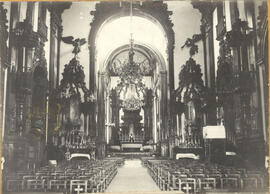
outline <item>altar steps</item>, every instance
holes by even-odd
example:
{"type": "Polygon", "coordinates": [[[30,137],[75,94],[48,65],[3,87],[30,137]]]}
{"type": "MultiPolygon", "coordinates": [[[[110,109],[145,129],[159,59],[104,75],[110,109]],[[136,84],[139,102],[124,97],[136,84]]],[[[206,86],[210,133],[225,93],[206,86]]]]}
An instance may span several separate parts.
{"type": "Polygon", "coordinates": [[[113,157],[111,156],[116,157],[121,157],[127,159],[135,159],[145,157],[150,157],[152,154],[149,152],[127,152],[121,151],[123,152],[112,152],[108,153],[108,156],[113,157]]]}

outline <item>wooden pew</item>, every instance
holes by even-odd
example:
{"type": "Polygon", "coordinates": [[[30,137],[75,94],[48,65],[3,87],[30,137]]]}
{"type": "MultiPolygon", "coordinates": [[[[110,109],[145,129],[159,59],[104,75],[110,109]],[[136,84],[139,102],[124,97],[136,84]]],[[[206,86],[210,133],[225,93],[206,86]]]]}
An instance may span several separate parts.
{"type": "Polygon", "coordinates": [[[81,193],[87,193],[87,188],[88,180],[71,180],[70,183],[70,193],[74,193],[74,192],[78,194],[81,193]]]}

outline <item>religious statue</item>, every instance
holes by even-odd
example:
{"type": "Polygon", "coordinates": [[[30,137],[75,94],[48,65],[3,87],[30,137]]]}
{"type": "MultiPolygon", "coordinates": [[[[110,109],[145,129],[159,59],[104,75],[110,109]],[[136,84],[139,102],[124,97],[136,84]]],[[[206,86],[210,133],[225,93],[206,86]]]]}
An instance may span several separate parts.
{"type": "Polygon", "coordinates": [[[190,48],[190,57],[191,57],[197,53],[198,53],[198,45],[194,44],[200,41],[201,40],[202,40],[203,35],[201,34],[195,34],[191,37],[193,38],[187,38],[187,39],[185,43],[181,48],[184,49],[182,48],[186,47],[190,48]]]}
{"type": "Polygon", "coordinates": [[[81,46],[85,44],[86,42],[85,38],[79,39],[81,38],[78,38],[74,40],[73,41],[74,37],[73,36],[69,36],[65,37],[62,37],[62,41],[67,44],[72,44],[74,47],[73,51],[71,52],[75,54],[75,58],[77,55],[81,50],[80,51],[81,46]]]}

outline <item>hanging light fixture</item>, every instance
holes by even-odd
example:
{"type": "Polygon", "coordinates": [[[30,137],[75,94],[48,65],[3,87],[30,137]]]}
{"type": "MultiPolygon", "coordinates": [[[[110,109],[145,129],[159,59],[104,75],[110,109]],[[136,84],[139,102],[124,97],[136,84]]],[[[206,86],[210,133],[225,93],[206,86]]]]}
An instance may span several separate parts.
{"type": "Polygon", "coordinates": [[[141,71],[140,64],[139,64],[134,61],[134,56],[135,54],[134,49],[133,28],[132,23],[133,25],[133,5],[132,0],[131,0],[130,5],[130,43],[127,62],[123,64],[120,73],[120,80],[121,80],[117,87],[117,89],[122,95],[120,97],[122,101],[122,107],[127,110],[137,110],[141,108],[144,104],[143,100],[143,96],[145,88],[145,86],[142,81],[143,77],[143,72],[141,71]]]}

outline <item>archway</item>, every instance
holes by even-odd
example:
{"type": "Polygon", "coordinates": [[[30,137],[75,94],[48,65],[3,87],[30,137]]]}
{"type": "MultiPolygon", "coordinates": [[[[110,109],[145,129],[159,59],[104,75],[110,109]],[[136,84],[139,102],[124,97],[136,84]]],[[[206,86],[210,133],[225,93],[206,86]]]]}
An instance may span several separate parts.
{"type": "Polygon", "coordinates": [[[98,101],[99,107],[98,117],[101,118],[105,115],[105,119],[100,124],[99,122],[98,127],[104,127],[107,144],[118,145],[122,142],[128,141],[128,132],[125,125],[125,120],[124,118],[121,124],[121,116],[125,117],[125,115],[129,114],[133,120],[132,113],[135,117],[135,112],[141,113],[141,123],[134,123],[136,132],[135,135],[135,142],[142,142],[147,145],[151,144],[154,145],[166,135],[161,133],[160,134],[160,129],[165,127],[167,116],[166,112],[167,96],[167,85],[165,61],[161,54],[157,51],[144,45],[135,45],[134,46],[135,56],[134,54],[135,62],[144,62],[140,65],[144,72],[143,81],[146,87],[146,92],[143,97],[144,105],[141,109],[134,111],[128,111],[119,104],[121,96],[116,94],[117,81],[119,81],[119,76],[116,68],[121,68],[121,60],[125,60],[128,55],[129,45],[124,45],[114,50],[104,62],[104,66],[102,70],[103,74],[99,74],[99,83],[104,83],[108,88],[103,87],[99,88],[99,96],[104,96],[105,101],[98,101]],[[113,122],[113,126],[107,124],[113,122]],[[142,130],[136,129],[136,126],[142,130]],[[118,136],[120,132],[121,137],[118,136]],[[138,125],[142,124],[142,126],[138,125]]]}
{"type": "MultiPolygon", "coordinates": [[[[96,89],[96,38],[99,32],[100,28],[108,22],[112,21],[122,16],[129,16],[129,2],[101,2],[96,5],[96,10],[90,12],[94,17],[92,22],[90,31],[88,39],[89,46],[90,66],[90,90],[95,93],[96,89]]],[[[175,44],[173,26],[169,16],[173,13],[167,9],[167,4],[157,1],[153,2],[137,2],[133,4],[134,9],[133,12],[134,16],[139,16],[148,19],[152,21],[161,27],[166,35],[167,39],[168,64],[169,68],[168,70],[170,77],[170,91],[174,91],[174,78],[173,74],[174,70],[173,62],[174,48],[174,42],[175,44]]]]}
{"type": "MultiPolygon", "coordinates": [[[[97,112],[97,118],[94,117],[96,111],[94,110],[92,115],[92,123],[97,122],[97,128],[96,132],[98,136],[97,146],[100,147],[98,154],[104,157],[105,149],[105,144],[108,139],[105,139],[106,134],[104,118],[105,118],[105,112],[106,106],[104,102],[106,98],[105,86],[107,82],[107,77],[106,68],[101,68],[107,66],[106,61],[111,58],[113,53],[115,54],[116,50],[125,47],[123,42],[118,45],[107,49],[106,52],[102,52],[102,57],[101,58],[98,43],[98,38],[103,37],[102,30],[108,25],[112,24],[114,21],[123,19],[129,15],[129,3],[124,2],[120,4],[115,2],[111,3],[106,2],[102,2],[96,5],[96,11],[90,13],[95,16],[94,17],[91,27],[89,38],[90,62],[90,88],[91,92],[97,95],[97,104],[96,108],[97,112]]],[[[139,39],[135,40],[136,45],[145,46],[142,50],[147,51],[147,50],[158,58],[162,58],[163,62],[162,63],[165,68],[161,71],[159,71],[159,78],[161,85],[161,92],[162,103],[158,103],[162,111],[160,111],[162,119],[158,125],[160,125],[160,134],[159,143],[164,140],[164,146],[166,143],[167,137],[169,136],[168,123],[168,119],[170,116],[170,97],[174,89],[173,48],[174,50],[174,34],[172,28],[172,24],[169,18],[171,14],[167,9],[167,5],[160,2],[144,2],[141,4],[134,4],[134,17],[138,17],[139,19],[148,21],[158,28],[161,33],[160,37],[166,39],[163,49],[158,49],[152,44],[148,42],[142,41],[139,39]]]]}

